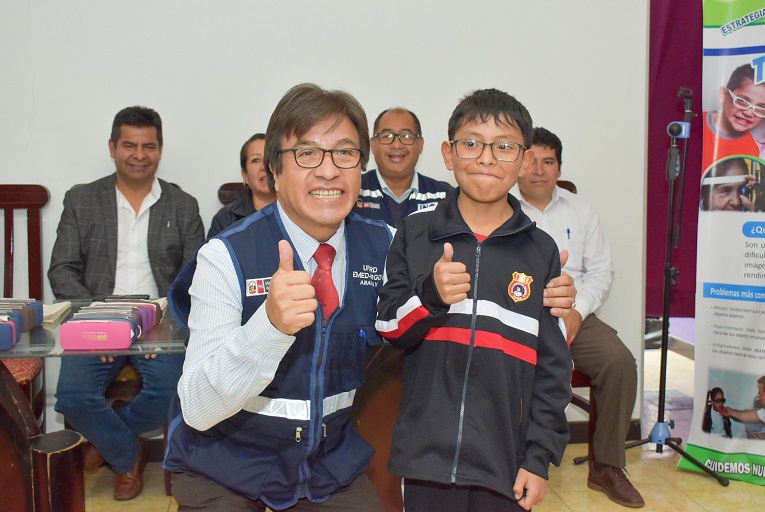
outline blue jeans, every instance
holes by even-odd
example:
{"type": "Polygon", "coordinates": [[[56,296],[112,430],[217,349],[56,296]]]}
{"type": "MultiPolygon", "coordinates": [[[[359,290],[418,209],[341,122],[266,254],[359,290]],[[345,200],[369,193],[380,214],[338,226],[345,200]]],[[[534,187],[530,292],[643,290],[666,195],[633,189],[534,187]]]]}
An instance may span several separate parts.
{"type": "Polygon", "coordinates": [[[137,435],[159,428],[166,423],[170,401],[176,392],[177,384],[182,371],[184,354],[176,355],[160,355],[155,359],[145,359],[144,355],[114,357],[114,363],[102,362],[98,357],[84,356],[63,357],[57,388],[55,410],[64,415],[68,423],[90,441],[117,473],[126,473],[137,463],[139,448],[137,435]],[[143,379],[142,390],[128,403],[114,411],[105,399],[105,390],[127,362],[131,363],[143,379]]]}

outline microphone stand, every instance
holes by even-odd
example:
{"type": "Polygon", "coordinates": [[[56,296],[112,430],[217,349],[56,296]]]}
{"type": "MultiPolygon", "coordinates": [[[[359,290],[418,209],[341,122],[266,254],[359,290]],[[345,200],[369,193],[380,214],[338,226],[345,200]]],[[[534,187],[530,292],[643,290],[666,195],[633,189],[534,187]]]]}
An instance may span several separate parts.
{"type": "MultiPolygon", "coordinates": [[[[679,273],[672,263],[673,251],[679,230],[679,226],[675,230],[675,182],[682,169],[684,174],[685,164],[685,157],[681,165],[677,140],[682,131],[680,123],[670,123],[668,130],[671,139],[666,170],[669,185],[666,254],[664,278],[661,344],[660,378],[658,404],[658,419],[651,431],[649,437],[627,444],[624,449],[628,449],[650,443],[656,443],[656,453],[662,453],[665,445],[670,447],[699,468],[714,478],[723,486],[729,486],[729,480],[713,471],[680,447],[682,439],[671,436],[669,429],[674,427],[674,421],[665,422],[666,382],[669,341],[669,324],[672,286],[676,285],[676,277],[679,273]]],[[[688,123],[693,116],[690,105],[692,90],[681,88],[678,95],[685,100],[685,118],[688,123]]],[[[589,457],[579,457],[574,459],[575,464],[581,464],[589,457]]],[[[684,156],[687,149],[687,142],[684,146],[684,156]]],[[[682,188],[679,194],[682,198],[682,188]]]]}

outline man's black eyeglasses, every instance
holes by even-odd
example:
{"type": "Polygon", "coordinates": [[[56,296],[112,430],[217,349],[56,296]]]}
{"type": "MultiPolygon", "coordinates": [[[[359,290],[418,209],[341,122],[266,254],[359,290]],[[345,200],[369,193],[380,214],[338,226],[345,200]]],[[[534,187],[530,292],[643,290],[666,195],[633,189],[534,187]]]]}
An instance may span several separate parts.
{"type": "Polygon", "coordinates": [[[309,169],[319,167],[323,162],[326,153],[330,153],[333,162],[335,166],[341,169],[348,169],[356,167],[359,164],[362,152],[360,148],[345,148],[327,149],[315,147],[295,147],[282,149],[278,151],[279,155],[289,152],[293,153],[296,162],[300,167],[309,169]]]}
{"type": "Polygon", "coordinates": [[[380,144],[389,145],[393,143],[396,137],[398,137],[401,143],[405,145],[413,145],[421,136],[417,134],[407,133],[394,133],[386,132],[384,133],[379,133],[374,135],[380,144]]]}

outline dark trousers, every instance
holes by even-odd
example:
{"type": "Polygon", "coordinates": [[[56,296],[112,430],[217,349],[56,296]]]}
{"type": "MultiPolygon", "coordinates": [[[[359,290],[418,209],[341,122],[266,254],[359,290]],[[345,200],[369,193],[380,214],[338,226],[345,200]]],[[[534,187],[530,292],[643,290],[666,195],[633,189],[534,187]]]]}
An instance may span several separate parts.
{"type": "Polygon", "coordinates": [[[595,461],[619,468],[626,467],[625,443],[628,433],[637,392],[637,370],[634,356],[619,338],[615,330],[594,315],[589,315],[583,322],[580,330],[570,347],[575,368],[589,376],[594,388],[594,395],[597,405],[597,420],[593,443],[595,461]]]}
{"type": "MultiPolygon", "coordinates": [[[[178,503],[178,512],[197,511],[246,512],[266,512],[266,506],[261,500],[254,501],[202,475],[184,471],[171,473],[172,494],[178,503]]],[[[323,503],[313,503],[306,499],[300,499],[294,506],[284,509],[293,512],[311,511],[334,512],[384,512],[384,508],[376,490],[366,475],[362,473],[348,485],[334,493],[323,503]]]]}
{"type": "Polygon", "coordinates": [[[475,486],[459,486],[440,484],[430,482],[406,479],[404,487],[404,505],[407,512],[490,512],[521,511],[525,510],[516,501],[488,489],[475,486]]]}

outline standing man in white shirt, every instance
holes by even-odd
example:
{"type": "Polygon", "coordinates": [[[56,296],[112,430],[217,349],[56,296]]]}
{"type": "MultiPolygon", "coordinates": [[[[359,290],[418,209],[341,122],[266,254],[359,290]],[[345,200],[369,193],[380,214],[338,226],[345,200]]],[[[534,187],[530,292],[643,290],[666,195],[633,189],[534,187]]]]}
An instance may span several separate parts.
{"type": "Polygon", "coordinates": [[[521,201],[523,211],[541,228],[554,238],[560,250],[568,249],[569,257],[563,269],[574,278],[577,291],[576,306],[564,320],[575,368],[589,376],[593,384],[598,413],[593,443],[595,460],[590,460],[588,483],[590,488],[604,492],[613,501],[627,507],[638,508],[644,506],[644,500],[625,475],[623,469],[626,465],[625,445],[637,392],[637,374],[635,358],[619,338],[615,330],[594,315],[605,299],[612,283],[613,271],[609,247],[595,212],[586,200],[556,185],[561,174],[562,144],[558,136],[543,128],[535,128],[532,147],[534,161],[524,176],[519,178],[511,193],[521,201]]]}
{"type": "MultiPolygon", "coordinates": [[[[48,275],[54,295],[60,300],[94,299],[111,295],[140,294],[154,298],[166,296],[173,280],[205,236],[196,199],[179,188],[156,177],[163,149],[162,123],[159,114],[151,108],[135,106],[126,108],[115,114],[108,146],[116,168],[115,173],[88,184],[75,186],[66,193],[48,275]]],[[[107,461],[115,472],[114,498],[121,501],[135,498],[142,490],[147,444],[138,434],[156,430],[166,422],[167,410],[182,369],[183,355],[156,355],[151,358],[140,356],[98,357],[63,357],[58,383],[56,410],[64,415],[67,422],[88,439],[84,455],[86,471],[94,470],[107,461]],[[106,402],[104,391],[128,361],[142,377],[142,391],[116,411],[106,402]]]]}

